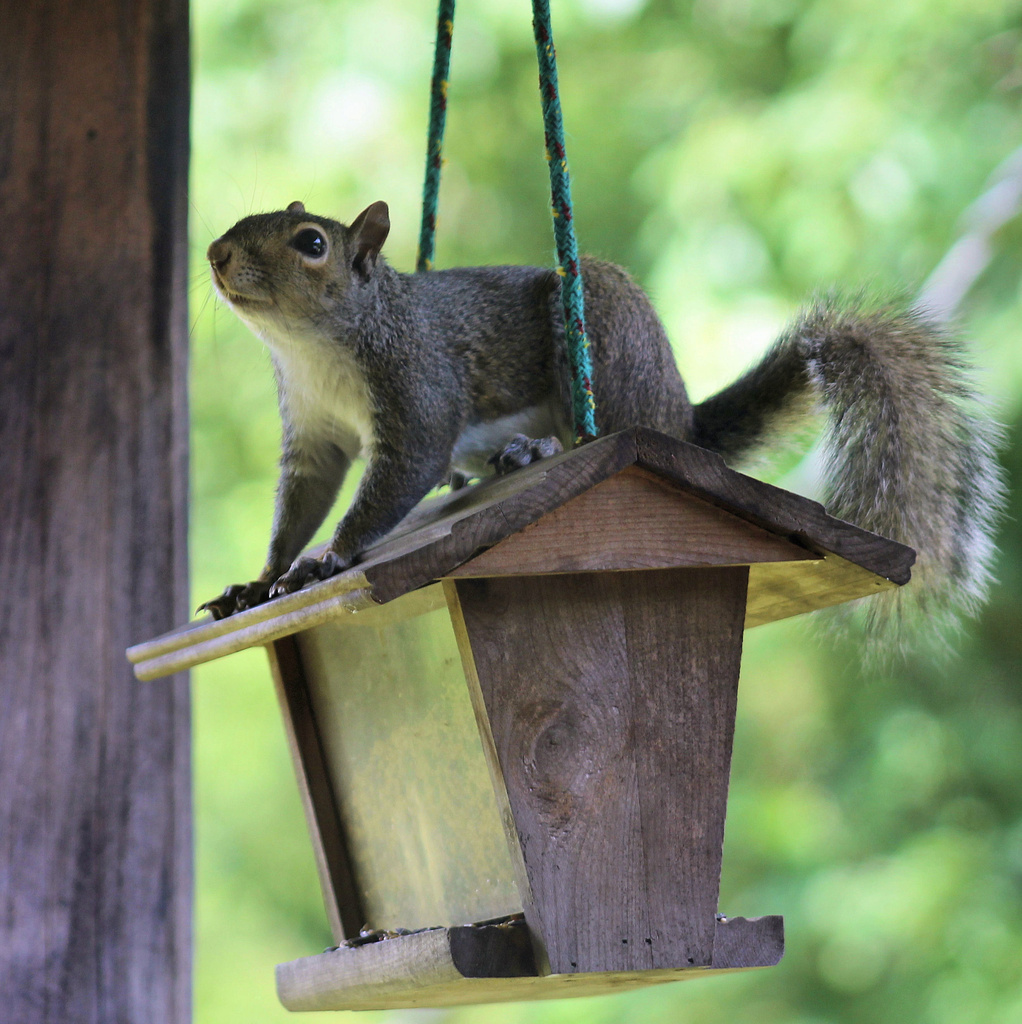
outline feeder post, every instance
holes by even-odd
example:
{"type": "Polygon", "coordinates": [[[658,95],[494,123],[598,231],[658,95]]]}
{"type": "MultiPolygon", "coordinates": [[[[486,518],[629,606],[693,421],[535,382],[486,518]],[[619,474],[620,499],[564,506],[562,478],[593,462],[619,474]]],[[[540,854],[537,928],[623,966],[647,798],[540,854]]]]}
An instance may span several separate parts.
{"type": "Polygon", "coordinates": [[[25,0],[5,5],[0,42],[0,438],[3,505],[0,533],[0,1018],[20,1024],[107,1024],[118,1021],[183,1024],[190,1019],[191,837],[188,682],[183,672],[167,685],[139,685],[122,659],[124,647],[187,618],[186,248],[189,74],[187,0],[92,0],[88,3],[25,0]]]}
{"type": "Polygon", "coordinates": [[[749,571],[742,566],[461,579],[447,589],[484,744],[515,863],[526,915],[539,957],[554,974],[709,967],[713,960],[724,826],[749,571]]]}

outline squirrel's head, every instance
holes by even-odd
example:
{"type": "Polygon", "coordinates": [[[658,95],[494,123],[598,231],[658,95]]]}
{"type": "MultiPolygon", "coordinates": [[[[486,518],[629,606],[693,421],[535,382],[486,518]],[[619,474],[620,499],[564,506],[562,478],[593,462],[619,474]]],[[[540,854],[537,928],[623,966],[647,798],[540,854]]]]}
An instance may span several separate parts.
{"type": "Polygon", "coordinates": [[[301,202],[295,201],[282,211],[245,217],[208,247],[207,256],[215,289],[242,319],[264,328],[277,324],[290,327],[315,319],[334,308],[352,292],[367,287],[373,280],[380,252],[390,230],[388,205],[381,201],[371,204],[348,226],[329,219],[309,215],[301,202]]]}

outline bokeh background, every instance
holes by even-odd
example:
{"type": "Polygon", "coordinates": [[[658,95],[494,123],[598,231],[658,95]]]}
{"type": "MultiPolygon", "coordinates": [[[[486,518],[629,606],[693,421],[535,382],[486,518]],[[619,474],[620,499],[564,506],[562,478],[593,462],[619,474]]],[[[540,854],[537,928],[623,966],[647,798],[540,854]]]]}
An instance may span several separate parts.
{"type": "MultiPolygon", "coordinates": [[[[804,297],[819,287],[877,284],[917,290],[971,223],[1012,207],[1012,178],[990,193],[991,176],[1022,144],[1022,2],[1003,0],[553,0],[579,241],[584,250],[627,265],[654,297],[696,399],[729,381],[766,346],[804,297]]],[[[958,310],[994,414],[1009,428],[1003,456],[1013,486],[991,602],[945,653],[923,649],[901,665],[863,668],[856,638],[834,638],[813,621],[764,626],[747,634],[720,906],[728,914],[784,913],[789,944],[782,965],[769,971],[689,982],[597,1000],[361,1015],[361,1021],[754,1022],[758,1024],[1012,1024],[1022,1019],[1022,548],[1017,492],[1022,418],[1022,223],[1009,218],[977,251],[980,273],[958,310]]],[[[348,221],[376,198],[389,201],[394,226],[386,254],[402,270],[414,265],[435,9],[428,0],[194,0],[195,64],[192,191],[193,603],[260,568],[269,531],[279,433],[272,377],[266,352],[212,298],[202,258],[207,243],[241,216],[302,199],[310,210],[348,221]]],[[[274,999],[273,965],[321,950],[331,942],[265,659],[255,650],[194,671],[198,886],[196,1020],[201,1024],[292,1020],[274,999]]],[[[455,30],[437,265],[508,262],[549,263],[553,255],[529,5],[523,0],[462,0],[455,30]]],[[[772,479],[812,494],[812,460],[779,467],[772,479]]]]}

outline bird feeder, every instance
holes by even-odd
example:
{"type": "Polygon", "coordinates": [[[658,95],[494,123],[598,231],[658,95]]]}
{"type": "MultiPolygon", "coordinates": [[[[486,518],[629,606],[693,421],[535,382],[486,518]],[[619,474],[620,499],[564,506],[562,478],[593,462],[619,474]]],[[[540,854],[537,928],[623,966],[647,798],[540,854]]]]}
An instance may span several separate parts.
{"type": "Polygon", "coordinates": [[[255,645],[267,646],[337,948],[277,967],[278,993],[289,1010],[436,1006],[602,993],[705,974],[776,965],[784,949],[781,917],[721,917],[717,902],[743,629],[905,584],[914,552],[828,516],[819,504],[733,472],[715,454],[638,427],[424,504],[346,573],[226,619],[199,621],[128,651],[139,679],[152,679],[255,645]]]}

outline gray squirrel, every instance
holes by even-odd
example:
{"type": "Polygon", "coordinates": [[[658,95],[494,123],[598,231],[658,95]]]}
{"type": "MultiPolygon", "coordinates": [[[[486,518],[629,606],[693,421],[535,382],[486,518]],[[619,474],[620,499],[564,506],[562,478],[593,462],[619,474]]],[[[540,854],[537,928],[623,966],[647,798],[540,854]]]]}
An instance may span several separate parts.
{"type": "MultiPolygon", "coordinates": [[[[557,273],[527,266],[472,267],[403,275],[380,255],[390,227],[387,204],[374,202],[348,226],[307,212],[299,201],[282,211],[246,217],[210,245],[207,254],[216,291],[270,350],[277,382],[284,440],[268,561],[257,580],[231,586],[201,607],[218,619],[346,569],[436,486],[517,467],[560,450],[571,438],[570,385],[557,273]],[[356,494],[321,558],[300,555],[330,510],[351,462],[359,456],[367,463],[356,494]]],[[[824,503],[832,515],[917,548],[916,595],[930,614],[952,610],[975,611],[989,583],[992,537],[1003,491],[995,450],[998,430],[980,414],[959,343],[919,313],[902,307],[820,301],[803,312],[759,362],[728,387],[695,406],[690,403],[663,326],[645,293],[616,265],[583,258],[584,299],[594,372],[597,428],[602,434],[642,424],[717,452],[730,464],[782,443],[817,406],[828,412],[824,503]]]]}

